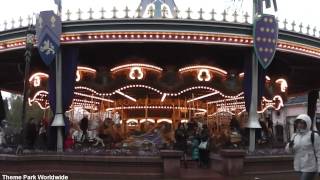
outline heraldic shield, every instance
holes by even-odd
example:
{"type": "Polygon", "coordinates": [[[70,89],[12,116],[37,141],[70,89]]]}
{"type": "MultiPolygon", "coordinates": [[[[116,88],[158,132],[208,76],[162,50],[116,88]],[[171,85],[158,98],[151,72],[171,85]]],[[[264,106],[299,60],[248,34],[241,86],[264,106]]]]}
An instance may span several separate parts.
{"type": "Polygon", "coordinates": [[[278,24],[276,18],[275,20],[275,16],[265,14],[255,20],[254,27],[254,35],[253,33],[254,41],[254,49],[257,57],[260,63],[265,70],[271,63],[275,54],[278,37],[278,24]]]}
{"type": "Polygon", "coordinates": [[[60,37],[62,30],[61,20],[60,16],[58,16],[52,11],[41,11],[40,14],[36,24],[36,33],[38,50],[41,57],[41,58],[47,66],[51,64],[54,59],[55,58],[60,46],[60,37]]]}

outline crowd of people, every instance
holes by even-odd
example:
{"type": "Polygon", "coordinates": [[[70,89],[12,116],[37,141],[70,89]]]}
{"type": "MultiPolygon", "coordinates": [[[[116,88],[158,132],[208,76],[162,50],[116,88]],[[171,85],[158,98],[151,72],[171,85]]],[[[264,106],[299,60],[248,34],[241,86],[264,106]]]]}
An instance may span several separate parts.
{"type": "Polygon", "coordinates": [[[202,167],[209,167],[210,143],[210,135],[209,130],[206,124],[201,124],[201,128],[200,125],[193,119],[191,119],[189,123],[185,124],[179,123],[177,128],[175,131],[175,140],[174,149],[181,150],[183,153],[183,158],[184,162],[186,162],[186,158],[189,153],[190,155],[190,149],[191,151],[191,156],[192,160],[195,160],[199,162],[199,166],[202,167]]]}

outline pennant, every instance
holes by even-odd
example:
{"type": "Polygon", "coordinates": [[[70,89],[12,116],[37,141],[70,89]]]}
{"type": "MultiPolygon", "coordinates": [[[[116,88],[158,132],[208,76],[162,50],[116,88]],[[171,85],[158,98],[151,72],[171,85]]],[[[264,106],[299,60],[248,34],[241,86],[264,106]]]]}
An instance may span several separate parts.
{"type": "Polygon", "coordinates": [[[275,16],[271,15],[263,14],[262,16],[256,19],[255,18],[253,35],[254,41],[254,50],[257,57],[257,58],[264,69],[266,69],[271,63],[274,57],[276,51],[276,47],[278,38],[278,24],[276,19],[275,16]]]}
{"type": "Polygon", "coordinates": [[[38,50],[41,58],[47,66],[49,66],[55,58],[59,50],[60,46],[60,36],[62,32],[62,27],[61,20],[60,16],[58,16],[52,11],[44,11],[40,12],[38,20],[37,18],[36,29],[36,34],[38,50]]]}

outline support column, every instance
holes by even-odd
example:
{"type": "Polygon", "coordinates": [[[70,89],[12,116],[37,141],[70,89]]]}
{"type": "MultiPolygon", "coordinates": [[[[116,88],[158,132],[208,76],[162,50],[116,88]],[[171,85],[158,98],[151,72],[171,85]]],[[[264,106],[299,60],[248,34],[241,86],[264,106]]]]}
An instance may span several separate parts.
{"type": "Polygon", "coordinates": [[[57,128],[57,152],[63,152],[63,128],[65,125],[63,117],[62,104],[62,64],[61,51],[59,51],[57,55],[56,61],[56,113],[53,122],[51,126],[56,126],[57,128]]]}
{"type": "MultiPolygon", "coordinates": [[[[252,64],[251,63],[252,67],[251,81],[252,79],[251,86],[252,84],[251,91],[251,98],[249,114],[249,118],[248,122],[247,127],[250,128],[249,147],[249,151],[252,152],[255,150],[255,129],[257,128],[261,128],[260,124],[258,121],[257,107],[258,99],[258,61],[255,54],[254,49],[252,52],[252,60],[251,58],[252,64]]],[[[255,0],[253,0],[253,21],[255,21],[256,15],[257,1],[255,0]]]]}

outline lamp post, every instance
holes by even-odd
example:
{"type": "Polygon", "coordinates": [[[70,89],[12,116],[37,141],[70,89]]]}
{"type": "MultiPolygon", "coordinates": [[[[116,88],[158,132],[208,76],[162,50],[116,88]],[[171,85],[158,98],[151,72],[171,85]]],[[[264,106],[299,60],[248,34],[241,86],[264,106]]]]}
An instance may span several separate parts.
{"type": "Polygon", "coordinates": [[[36,34],[35,29],[33,25],[30,25],[27,30],[26,35],[26,50],[24,55],[25,57],[25,69],[24,80],[23,99],[22,109],[21,120],[21,132],[20,130],[21,141],[17,149],[17,154],[20,153],[22,153],[24,142],[24,131],[23,131],[25,123],[26,113],[26,105],[28,96],[29,88],[28,80],[30,72],[30,64],[32,55],[33,47],[34,49],[35,32],[36,34]]]}

